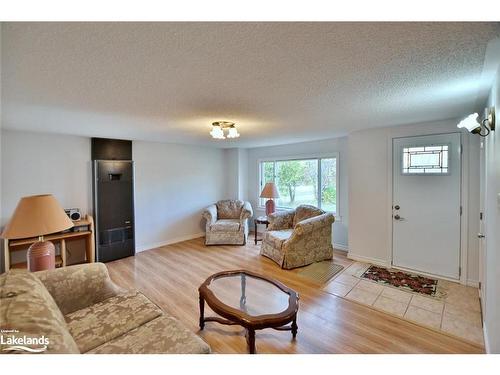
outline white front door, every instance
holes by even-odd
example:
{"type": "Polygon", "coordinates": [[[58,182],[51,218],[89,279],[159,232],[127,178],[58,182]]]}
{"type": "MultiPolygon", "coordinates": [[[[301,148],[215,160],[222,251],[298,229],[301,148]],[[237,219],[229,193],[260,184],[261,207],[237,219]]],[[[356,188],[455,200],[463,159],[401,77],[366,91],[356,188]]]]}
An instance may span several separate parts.
{"type": "Polygon", "coordinates": [[[393,139],[393,265],[399,267],[459,280],[460,272],[461,174],[461,133],[446,134],[399,138],[393,139]]]}

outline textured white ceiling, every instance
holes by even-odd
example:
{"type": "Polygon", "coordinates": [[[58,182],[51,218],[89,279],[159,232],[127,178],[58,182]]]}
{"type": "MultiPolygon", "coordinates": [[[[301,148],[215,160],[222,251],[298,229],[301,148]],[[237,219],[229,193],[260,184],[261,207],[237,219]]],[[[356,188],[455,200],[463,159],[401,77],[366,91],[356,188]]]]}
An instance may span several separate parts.
{"type": "Polygon", "coordinates": [[[3,124],[6,128],[131,139],[192,143],[226,147],[248,147],[296,142],[337,136],[363,128],[438,120],[462,116],[478,108],[491,84],[492,74],[482,71],[488,42],[500,36],[500,23],[215,23],[2,23],[2,86],[3,124]],[[242,137],[235,141],[215,141],[209,135],[211,121],[227,120],[237,122],[242,137]]]}

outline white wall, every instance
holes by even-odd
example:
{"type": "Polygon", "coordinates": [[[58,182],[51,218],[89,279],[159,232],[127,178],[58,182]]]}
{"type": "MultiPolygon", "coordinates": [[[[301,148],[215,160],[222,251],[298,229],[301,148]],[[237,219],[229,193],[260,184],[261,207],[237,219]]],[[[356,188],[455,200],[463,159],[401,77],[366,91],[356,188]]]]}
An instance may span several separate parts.
{"type": "Polygon", "coordinates": [[[497,72],[495,84],[494,83],[488,102],[489,106],[494,106],[496,111],[496,130],[485,138],[485,173],[486,181],[484,223],[485,245],[486,243],[485,256],[485,283],[484,287],[485,297],[485,311],[483,311],[485,338],[487,351],[493,353],[500,353],[500,233],[500,115],[500,66],[497,72]]]}
{"type": "MultiPolygon", "coordinates": [[[[350,134],[348,143],[349,175],[349,256],[353,258],[388,265],[391,261],[391,244],[392,222],[391,214],[392,156],[392,138],[397,137],[454,132],[458,130],[456,126],[457,119],[437,122],[381,128],[358,131],[350,134]]],[[[468,225],[463,228],[468,237],[466,242],[468,266],[465,278],[470,283],[475,285],[478,281],[478,242],[477,238],[479,207],[479,144],[478,137],[463,132],[462,142],[464,147],[464,165],[470,172],[469,180],[464,182],[468,185],[469,193],[465,200],[467,211],[468,225]]]]}
{"type": "Polygon", "coordinates": [[[13,212],[20,198],[24,196],[47,193],[53,194],[64,208],[79,207],[86,213],[91,212],[92,203],[90,187],[91,175],[90,152],[90,139],[84,137],[13,131],[3,129],[2,135],[2,216],[5,224],[13,212]]]}
{"type": "Polygon", "coordinates": [[[240,148],[238,151],[238,198],[242,200],[248,200],[248,150],[240,148]]]}
{"type": "Polygon", "coordinates": [[[247,200],[248,154],[247,149],[241,148],[232,148],[228,149],[224,149],[225,167],[226,165],[225,174],[225,198],[230,199],[234,199],[247,200]]]}
{"type": "Polygon", "coordinates": [[[339,153],[338,166],[339,177],[338,196],[338,211],[335,222],[333,225],[334,230],[333,237],[333,241],[336,248],[343,249],[347,249],[348,245],[347,230],[349,218],[348,212],[347,199],[348,192],[347,159],[347,137],[337,138],[311,142],[306,142],[277,146],[263,147],[248,149],[248,167],[247,196],[253,207],[255,212],[255,216],[264,215],[266,210],[258,207],[259,199],[259,159],[266,158],[297,156],[308,156],[318,154],[324,154],[339,153]]]}
{"type": "Polygon", "coordinates": [[[237,148],[231,148],[229,149],[224,149],[223,153],[225,161],[224,179],[225,183],[224,190],[224,197],[228,199],[238,199],[239,183],[239,164],[238,157],[239,157],[237,148]]]}
{"type": "Polygon", "coordinates": [[[480,148],[481,138],[477,136],[466,133],[463,137],[469,141],[468,154],[469,172],[468,189],[468,219],[467,242],[467,279],[470,285],[478,287],[480,279],[479,274],[479,264],[480,260],[479,247],[479,240],[477,235],[480,231],[480,223],[479,219],[480,205],[480,148]]]}
{"type": "Polygon", "coordinates": [[[388,253],[389,245],[387,239],[388,226],[386,218],[387,207],[389,204],[387,194],[387,180],[388,176],[387,161],[388,156],[387,147],[387,129],[381,129],[365,130],[349,134],[348,151],[349,191],[348,200],[350,224],[348,228],[349,246],[349,255],[369,261],[379,261],[383,263],[388,259],[388,253]]]}
{"type": "Polygon", "coordinates": [[[225,196],[225,175],[226,167],[224,150],[184,145],[133,141],[133,157],[135,164],[136,244],[138,251],[204,235],[204,222],[201,217],[201,213],[204,208],[225,196]]]}

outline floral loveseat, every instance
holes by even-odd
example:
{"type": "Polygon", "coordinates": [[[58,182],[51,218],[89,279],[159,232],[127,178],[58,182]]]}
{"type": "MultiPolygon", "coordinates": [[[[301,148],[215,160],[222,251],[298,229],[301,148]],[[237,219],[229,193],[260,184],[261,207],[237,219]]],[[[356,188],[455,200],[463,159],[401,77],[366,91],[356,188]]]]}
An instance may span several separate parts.
{"type": "Polygon", "coordinates": [[[300,205],[294,210],[274,213],[268,216],[269,224],[268,228],[264,235],[261,248],[261,254],[271,259],[277,263],[283,268],[288,269],[304,266],[312,263],[333,258],[332,233],[332,225],[335,219],[333,215],[313,206],[307,205],[300,205]]]}
{"type": "Polygon", "coordinates": [[[203,216],[206,220],[206,235],[205,244],[210,245],[224,244],[235,245],[245,245],[248,235],[248,219],[253,216],[253,211],[249,202],[244,202],[240,200],[222,200],[204,209],[203,216]]]}
{"type": "Polygon", "coordinates": [[[140,292],[123,290],[113,283],[109,277],[106,266],[99,262],[32,273],[22,270],[13,270],[0,275],[0,327],[4,341],[0,345],[0,353],[28,353],[21,348],[12,348],[8,341],[24,337],[48,340],[44,343],[38,342],[28,348],[45,353],[72,353],[113,354],[124,353],[128,354],[141,353],[210,353],[210,347],[200,338],[186,328],[178,321],[164,312],[140,292]]]}

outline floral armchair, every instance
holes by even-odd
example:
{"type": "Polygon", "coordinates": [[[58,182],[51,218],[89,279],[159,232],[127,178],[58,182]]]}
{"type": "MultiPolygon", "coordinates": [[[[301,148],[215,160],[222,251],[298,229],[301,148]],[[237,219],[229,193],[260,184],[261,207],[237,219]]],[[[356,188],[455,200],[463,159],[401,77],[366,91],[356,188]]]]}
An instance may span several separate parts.
{"type": "Polygon", "coordinates": [[[240,200],[222,200],[204,209],[203,216],[206,220],[206,234],[205,245],[211,245],[224,244],[245,245],[248,235],[248,219],[253,216],[253,211],[249,202],[244,202],[240,200]]]}
{"type": "Polygon", "coordinates": [[[335,219],[333,213],[328,213],[316,207],[308,205],[300,205],[294,210],[274,213],[268,216],[269,224],[268,228],[264,235],[261,248],[261,254],[271,259],[277,263],[283,268],[288,269],[304,266],[316,262],[333,258],[332,233],[332,225],[335,219]]]}

